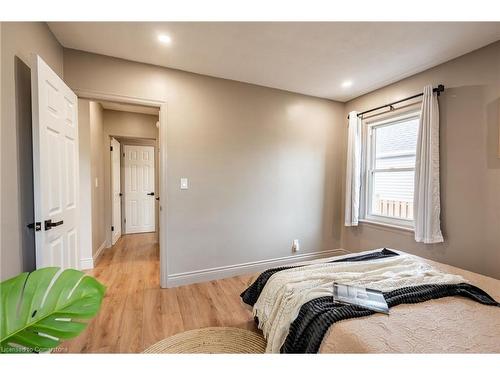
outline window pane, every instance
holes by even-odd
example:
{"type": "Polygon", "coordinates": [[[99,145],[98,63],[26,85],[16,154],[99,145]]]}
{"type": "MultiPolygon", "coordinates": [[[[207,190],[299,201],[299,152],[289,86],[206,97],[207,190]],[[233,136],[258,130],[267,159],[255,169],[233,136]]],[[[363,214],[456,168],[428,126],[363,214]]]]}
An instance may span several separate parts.
{"type": "Polygon", "coordinates": [[[409,120],[397,123],[393,125],[382,126],[374,129],[375,135],[375,169],[400,168],[413,168],[415,164],[415,159],[418,124],[418,118],[410,119],[409,120]]]}
{"type": "Polygon", "coordinates": [[[373,177],[372,202],[371,213],[384,216],[413,220],[413,195],[414,171],[394,171],[392,172],[374,172],[373,177]]]}

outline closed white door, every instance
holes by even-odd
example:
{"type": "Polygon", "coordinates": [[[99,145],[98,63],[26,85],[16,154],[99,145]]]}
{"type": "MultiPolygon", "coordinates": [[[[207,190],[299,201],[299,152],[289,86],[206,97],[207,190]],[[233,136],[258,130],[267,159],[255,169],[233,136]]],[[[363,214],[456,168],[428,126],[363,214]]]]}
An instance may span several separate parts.
{"type": "Polygon", "coordinates": [[[155,194],[154,189],[155,183],[154,156],[154,147],[150,146],[140,146],[124,145],[124,151],[125,195],[125,230],[127,234],[131,233],[152,232],[156,231],[155,222],[155,194]]]}
{"type": "Polygon", "coordinates": [[[121,236],[121,198],[122,194],[121,192],[120,169],[120,143],[116,139],[112,138],[111,141],[111,178],[112,200],[112,244],[114,245],[121,236]]]}
{"type": "Polygon", "coordinates": [[[64,268],[80,268],[78,230],[79,221],[78,212],[79,208],[78,197],[79,180],[78,161],[78,146],[77,97],[62,80],[39,56],[35,55],[31,66],[32,84],[33,165],[34,174],[35,231],[36,251],[36,268],[56,266],[64,268]]]}

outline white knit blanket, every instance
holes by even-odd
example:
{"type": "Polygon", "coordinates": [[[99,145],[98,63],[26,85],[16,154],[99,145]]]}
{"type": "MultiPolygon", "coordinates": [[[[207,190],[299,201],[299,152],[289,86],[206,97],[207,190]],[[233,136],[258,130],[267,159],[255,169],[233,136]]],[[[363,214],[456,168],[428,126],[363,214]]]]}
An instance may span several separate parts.
{"type": "Polygon", "coordinates": [[[333,282],[352,285],[357,285],[383,291],[389,291],[408,286],[414,286],[428,284],[453,284],[466,282],[461,276],[444,273],[432,267],[416,257],[406,254],[400,256],[366,261],[310,264],[302,267],[280,271],[271,276],[253,308],[253,314],[259,319],[259,326],[267,340],[267,352],[278,353],[286,338],[291,324],[297,316],[302,305],[315,298],[332,295],[333,287],[333,282]]]}

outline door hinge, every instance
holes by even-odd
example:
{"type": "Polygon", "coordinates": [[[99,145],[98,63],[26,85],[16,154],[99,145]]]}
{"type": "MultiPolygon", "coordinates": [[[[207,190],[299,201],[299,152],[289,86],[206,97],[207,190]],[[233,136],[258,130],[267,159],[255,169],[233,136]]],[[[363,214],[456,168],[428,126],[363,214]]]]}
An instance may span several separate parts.
{"type": "Polygon", "coordinates": [[[111,231],[114,231],[114,226],[111,226],[111,231]]]}
{"type": "Polygon", "coordinates": [[[124,223],[126,223],[126,218],[124,218],[124,223]]]}
{"type": "Polygon", "coordinates": [[[113,146],[110,146],[110,151],[113,151],[113,146]]]}

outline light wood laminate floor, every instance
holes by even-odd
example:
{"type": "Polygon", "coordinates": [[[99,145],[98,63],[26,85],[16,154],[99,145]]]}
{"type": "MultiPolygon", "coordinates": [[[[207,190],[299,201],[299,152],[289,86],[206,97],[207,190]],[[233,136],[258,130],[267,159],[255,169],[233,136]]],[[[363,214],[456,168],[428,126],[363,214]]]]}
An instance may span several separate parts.
{"type": "Polygon", "coordinates": [[[250,312],[241,305],[239,295],[251,281],[252,275],[231,278],[162,290],[159,286],[159,249],[154,233],[123,235],[112,248],[106,249],[98,260],[96,267],[90,273],[108,288],[100,311],[80,336],[61,345],[62,352],[81,353],[135,353],[140,352],[161,339],[186,330],[214,326],[225,326],[236,327],[258,331],[250,312]]]}

